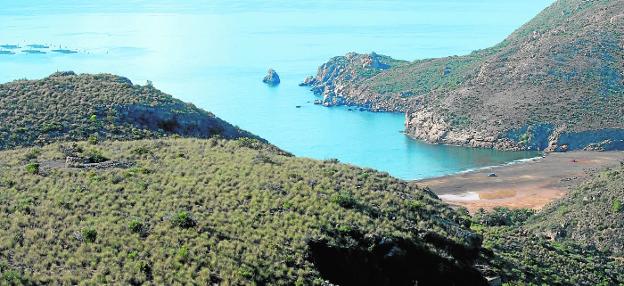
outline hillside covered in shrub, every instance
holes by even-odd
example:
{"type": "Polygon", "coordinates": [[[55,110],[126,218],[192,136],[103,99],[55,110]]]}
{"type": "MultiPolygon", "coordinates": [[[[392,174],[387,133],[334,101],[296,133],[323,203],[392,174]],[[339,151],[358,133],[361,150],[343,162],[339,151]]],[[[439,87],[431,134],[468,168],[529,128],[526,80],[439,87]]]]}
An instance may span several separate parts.
{"type": "Polygon", "coordinates": [[[181,102],[148,86],[133,85],[125,78],[109,75],[79,75],[60,73],[39,81],[19,81],[0,85],[0,114],[7,117],[0,155],[0,285],[96,285],[107,284],[132,285],[396,285],[487,285],[486,278],[498,277],[511,285],[621,285],[624,281],[621,244],[622,223],[622,168],[605,172],[540,213],[532,211],[499,209],[470,216],[466,210],[451,208],[426,189],[373,170],[341,164],[336,160],[317,161],[293,156],[190,105],[181,102]],[[58,122],[58,129],[40,129],[49,122],[58,122]]]}
{"type": "Polygon", "coordinates": [[[233,126],[210,113],[183,102],[148,85],[142,86],[133,84],[128,78],[107,74],[92,75],[88,74],[77,75],[72,72],[59,72],[40,80],[19,80],[0,85],[0,150],[14,147],[40,145],[56,141],[79,140],[89,139],[93,141],[110,139],[119,140],[128,140],[161,137],[174,134],[186,137],[208,138],[215,135],[219,135],[225,138],[255,137],[251,134],[233,126]]]}
{"type": "Polygon", "coordinates": [[[604,171],[575,189],[565,197],[552,203],[530,221],[529,228],[534,231],[541,233],[546,237],[555,241],[576,241],[596,249],[610,252],[619,257],[624,257],[624,166],[604,171]]]}
{"type": "MultiPolygon", "coordinates": [[[[624,262],[609,250],[599,250],[592,246],[573,239],[553,240],[542,233],[532,229],[532,212],[521,210],[496,209],[484,214],[477,214],[472,228],[484,237],[482,254],[487,266],[485,273],[498,276],[507,285],[621,285],[624,281],[624,262]],[[523,220],[514,220],[521,217],[523,220]]],[[[617,236],[612,239],[617,241],[617,236]]]]}
{"type": "Polygon", "coordinates": [[[384,285],[461,285],[484,285],[485,280],[472,264],[479,254],[481,238],[469,230],[469,216],[448,207],[434,195],[412,184],[369,169],[362,169],[330,161],[318,161],[281,155],[272,147],[254,139],[223,140],[225,139],[167,139],[90,143],[56,143],[44,146],[0,152],[0,271],[4,280],[36,284],[77,284],[172,285],[176,284],[267,285],[384,285]]]}

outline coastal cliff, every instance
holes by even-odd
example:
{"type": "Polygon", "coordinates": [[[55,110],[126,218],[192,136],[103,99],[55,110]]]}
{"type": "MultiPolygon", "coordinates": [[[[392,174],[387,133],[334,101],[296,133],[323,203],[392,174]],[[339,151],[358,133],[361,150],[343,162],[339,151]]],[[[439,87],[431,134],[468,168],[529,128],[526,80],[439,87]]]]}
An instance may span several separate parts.
{"type": "Polygon", "coordinates": [[[406,64],[408,62],[393,59],[387,56],[379,55],[374,52],[370,54],[365,54],[349,53],[344,56],[338,56],[331,59],[326,63],[320,66],[315,77],[310,76],[299,85],[304,86],[309,86],[314,93],[323,97],[318,102],[325,106],[350,105],[358,106],[375,111],[403,111],[405,106],[405,102],[401,100],[377,100],[368,96],[366,90],[359,87],[369,79],[391,68],[406,64]]]}
{"type": "Polygon", "coordinates": [[[310,86],[314,92],[323,96],[322,105],[356,105],[374,111],[406,112],[405,133],[413,138],[435,143],[513,150],[536,150],[561,151],[581,149],[610,150],[624,148],[624,39],[624,1],[559,0],[496,46],[466,55],[406,62],[375,54],[366,55],[351,53],[343,57],[336,57],[320,67],[316,77],[308,79],[303,83],[310,86]]]}

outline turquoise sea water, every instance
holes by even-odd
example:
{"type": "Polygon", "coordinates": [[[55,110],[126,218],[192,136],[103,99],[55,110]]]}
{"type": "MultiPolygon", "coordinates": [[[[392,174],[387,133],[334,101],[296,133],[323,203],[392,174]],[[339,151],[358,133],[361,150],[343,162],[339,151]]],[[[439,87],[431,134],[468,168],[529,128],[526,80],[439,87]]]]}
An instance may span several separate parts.
{"type": "Polygon", "coordinates": [[[213,1],[131,0],[87,1],[20,0],[3,2],[0,11],[0,45],[15,45],[31,50],[39,45],[50,46],[44,53],[0,52],[0,83],[21,78],[37,79],[59,70],[94,73],[105,72],[124,75],[140,85],[151,79],[157,88],[212,112],[224,119],[254,133],[299,156],[321,159],[336,158],[343,162],[378,169],[404,179],[413,179],[444,175],[469,169],[500,164],[536,155],[528,152],[507,152],[432,145],[411,140],[402,134],[404,115],[351,111],[343,107],[326,108],[313,105],[314,95],[297,85],[304,77],[315,73],[317,67],[331,57],[352,51],[381,53],[408,60],[462,54],[495,44],[550,4],[552,0],[503,1],[489,0],[292,1],[282,0],[263,1],[217,0],[213,1]],[[282,78],[282,84],[273,88],[260,83],[269,67],[275,68],[282,78]],[[50,52],[54,49],[79,52],[75,53],[50,52]]]}

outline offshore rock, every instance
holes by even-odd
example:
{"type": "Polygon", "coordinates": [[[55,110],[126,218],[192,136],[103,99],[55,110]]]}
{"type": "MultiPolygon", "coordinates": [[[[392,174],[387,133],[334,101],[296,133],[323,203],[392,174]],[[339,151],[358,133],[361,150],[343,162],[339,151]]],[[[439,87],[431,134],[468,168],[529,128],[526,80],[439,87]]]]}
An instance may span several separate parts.
{"type": "Polygon", "coordinates": [[[275,70],[271,68],[271,69],[268,70],[267,75],[263,78],[263,82],[269,85],[274,86],[280,84],[280,80],[279,76],[275,70]]]}

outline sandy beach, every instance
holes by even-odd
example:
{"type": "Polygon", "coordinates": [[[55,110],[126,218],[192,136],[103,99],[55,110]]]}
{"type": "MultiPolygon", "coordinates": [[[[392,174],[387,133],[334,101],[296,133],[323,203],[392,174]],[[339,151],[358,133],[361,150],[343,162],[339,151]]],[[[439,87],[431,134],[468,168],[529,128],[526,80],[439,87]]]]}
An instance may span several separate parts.
{"type": "Polygon", "coordinates": [[[571,187],[575,187],[594,172],[610,167],[617,166],[624,161],[624,152],[610,152],[576,151],[564,153],[551,153],[542,158],[501,166],[492,167],[454,175],[417,181],[421,186],[427,186],[442,199],[450,204],[465,206],[472,212],[480,208],[489,209],[499,206],[515,208],[528,208],[539,209],[548,203],[565,195],[571,187]]]}

